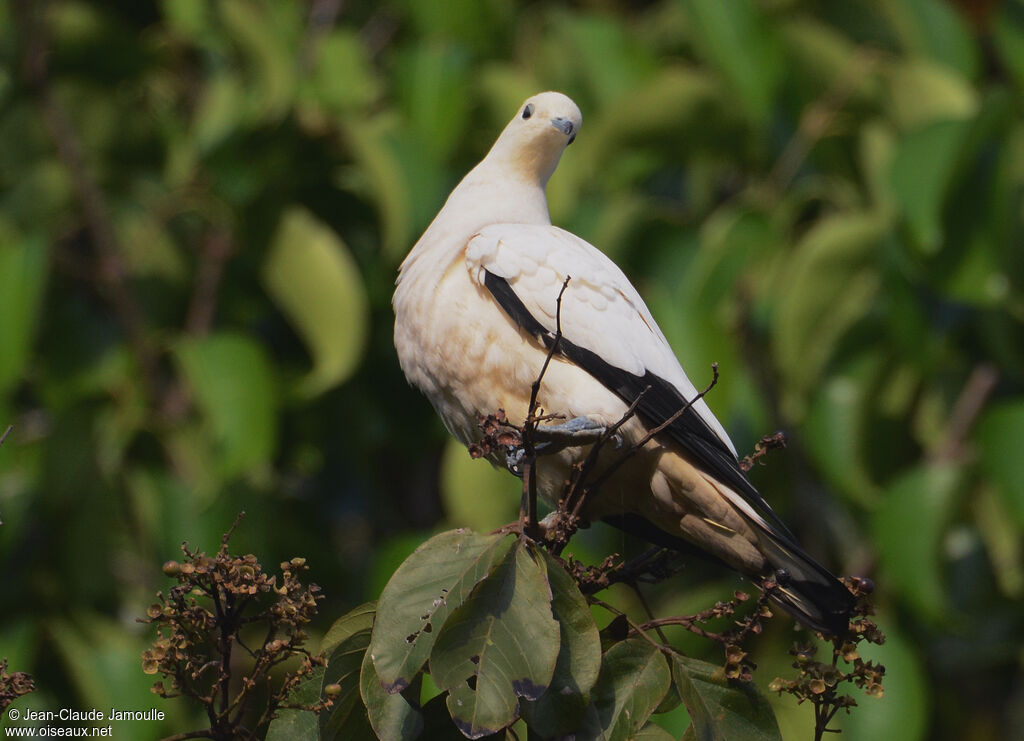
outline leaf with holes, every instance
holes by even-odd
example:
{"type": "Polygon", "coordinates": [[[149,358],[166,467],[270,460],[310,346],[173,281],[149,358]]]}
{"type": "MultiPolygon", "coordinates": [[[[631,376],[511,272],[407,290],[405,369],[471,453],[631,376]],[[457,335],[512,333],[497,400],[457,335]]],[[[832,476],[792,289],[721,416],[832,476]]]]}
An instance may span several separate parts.
{"type": "Polygon", "coordinates": [[[457,611],[453,613],[442,629],[430,657],[430,674],[438,686],[449,691],[448,708],[456,725],[468,738],[479,738],[506,727],[518,717],[519,698],[536,699],[544,693],[551,681],[559,651],[560,641],[559,626],[552,614],[546,562],[535,547],[520,540],[457,611]]]}
{"type": "Polygon", "coordinates": [[[454,530],[437,535],[422,545],[402,563],[388,582],[378,602],[377,614],[369,649],[382,686],[391,694],[405,689],[425,663],[447,617],[468,598],[474,587],[491,573],[495,565],[512,545],[515,539],[500,535],[479,535],[467,530],[454,530]]]}

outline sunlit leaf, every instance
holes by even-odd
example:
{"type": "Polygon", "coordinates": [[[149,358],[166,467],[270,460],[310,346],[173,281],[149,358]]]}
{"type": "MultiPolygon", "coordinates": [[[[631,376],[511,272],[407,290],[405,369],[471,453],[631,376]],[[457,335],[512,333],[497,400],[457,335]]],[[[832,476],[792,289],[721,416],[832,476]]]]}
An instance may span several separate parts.
{"type": "Polygon", "coordinates": [[[670,686],[671,676],[668,664],[658,648],[642,638],[632,638],[615,644],[604,655],[600,675],[591,695],[591,704],[587,710],[582,730],[584,737],[606,741],[625,741],[634,737],[660,703],[670,686]]]}
{"type": "Polygon", "coordinates": [[[930,463],[920,466],[903,475],[884,492],[882,505],[875,514],[873,530],[884,580],[891,592],[899,595],[923,617],[935,620],[949,619],[949,607],[942,574],[942,560],[939,546],[962,485],[962,473],[959,467],[951,464],[930,463]]]}
{"type": "Polygon", "coordinates": [[[560,636],[559,625],[552,616],[551,590],[548,584],[546,562],[535,546],[520,540],[495,566],[491,573],[449,617],[441,630],[430,656],[430,674],[439,687],[449,691],[447,706],[456,724],[468,738],[480,738],[506,727],[518,717],[519,699],[538,699],[550,685],[559,652],[560,636]]]}
{"type": "Polygon", "coordinates": [[[482,532],[489,532],[517,518],[523,482],[506,472],[495,468],[486,460],[471,458],[464,445],[452,439],[447,442],[441,461],[440,482],[441,495],[448,521],[454,525],[482,532]]]}
{"type": "Polygon", "coordinates": [[[673,678],[692,719],[690,735],[699,741],[729,741],[740,738],[751,741],[781,741],[781,736],[771,706],[766,698],[759,694],[755,685],[725,678],[721,667],[673,653],[671,660],[673,678]]]}
{"type": "Polygon", "coordinates": [[[220,333],[200,338],[183,338],[174,349],[182,374],[204,418],[215,451],[217,468],[223,477],[231,477],[268,460],[276,447],[276,391],[270,364],[261,346],[246,336],[230,333],[220,333]]]}
{"type": "Polygon", "coordinates": [[[313,368],[298,386],[298,392],[307,397],[315,396],[350,377],[361,359],[368,332],[369,307],[361,275],[355,260],[338,234],[302,209],[292,208],[283,215],[263,267],[262,277],[267,290],[305,342],[313,359],[313,368]]]}
{"type": "Polygon", "coordinates": [[[977,91],[970,86],[968,80],[949,68],[920,59],[911,58],[897,63],[888,68],[889,93],[891,101],[887,111],[903,131],[911,131],[939,121],[966,120],[977,112],[979,100],[977,91]]]}
{"type": "Polygon", "coordinates": [[[549,688],[539,699],[521,702],[522,714],[532,728],[542,729],[549,734],[559,734],[573,732],[581,723],[591,690],[598,677],[601,664],[601,646],[597,628],[590,610],[575,581],[545,549],[541,554],[546,562],[547,575],[552,595],[551,611],[560,628],[560,649],[549,688]]]}
{"type": "Polygon", "coordinates": [[[499,535],[479,535],[467,530],[456,530],[437,535],[418,548],[395,572],[378,600],[377,613],[370,648],[375,667],[383,685],[391,693],[406,688],[426,661],[448,616],[467,599],[475,586],[492,573],[496,563],[511,546],[514,539],[499,535]]]}

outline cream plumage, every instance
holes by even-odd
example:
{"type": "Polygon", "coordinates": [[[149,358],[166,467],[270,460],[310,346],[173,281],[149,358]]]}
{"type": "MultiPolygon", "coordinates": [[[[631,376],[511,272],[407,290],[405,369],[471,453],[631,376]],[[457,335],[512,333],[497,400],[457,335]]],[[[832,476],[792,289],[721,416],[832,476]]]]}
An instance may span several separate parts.
{"type": "MultiPolygon", "coordinates": [[[[396,349],[406,377],[426,394],[450,431],[465,445],[479,437],[479,417],[503,408],[511,421],[519,423],[526,417],[531,385],[540,371],[555,331],[557,298],[566,277],[570,277],[561,308],[562,342],[543,380],[540,396],[545,410],[598,428],[616,423],[639,396],[638,413],[618,431],[628,445],[693,401],[692,406],[606,482],[585,513],[589,520],[602,519],[667,546],[695,545],[759,582],[768,575],[777,578],[779,603],[808,626],[831,633],[843,629],[853,597],[830,573],[805,554],[740,469],[731,440],[686,375],[639,294],[618,267],[594,246],[550,223],[544,187],[583,122],[578,107],[564,95],[548,91],[526,100],[484,159],[459,184],[401,266],[394,297],[396,349]]],[[[551,502],[556,499],[572,465],[588,453],[586,442],[543,456],[537,465],[538,491],[551,502]]]]}

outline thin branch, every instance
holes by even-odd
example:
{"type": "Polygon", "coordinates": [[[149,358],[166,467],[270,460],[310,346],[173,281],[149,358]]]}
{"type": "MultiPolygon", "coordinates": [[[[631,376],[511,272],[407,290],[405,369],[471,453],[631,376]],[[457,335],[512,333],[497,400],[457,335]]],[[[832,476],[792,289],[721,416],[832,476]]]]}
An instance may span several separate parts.
{"type": "Polygon", "coordinates": [[[205,237],[200,254],[196,274],[194,290],[186,313],[185,328],[186,333],[198,337],[205,336],[212,326],[218,299],[218,295],[225,267],[233,253],[234,249],[230,233],[217,228],[205,237]]]}
{"type": "Polygon", "coordinates": [[[524,453],[523,480],[523,502],[521,506],[522,533],[536,540],[541,537],[537,516],[537,496],[535,466],[536,460],[536,450],[534,440],[534,433],[539,422],[543,417],[537,415],[539,391],[544,377],[553,357],[558,351],[562,337],[561,320],[561,309],[563,296],[572,277],[566,275],[556,300],[556,331],[539,373],[531,386],[531,393],[526,420],[524,421],[521,438],[524,453]]]}
{"type": "Polygon", "coordinates": [[[710,383],[691,400],[687,401],[682,407],[660,424],[652,429],[635,443],[621,456],[614,461],[598,478],[592,486],[596,488],[600,486],[618,470],[626,462],[635,455],[650,441],[676,421],[699,400],[704,398],[717,384],[719,377],[718,365],[716,361],[712,366],[713,377],[710,383]]]}
{"type": "Polygon", "coordinates": [[[96,253],[95,278],[99,292],[108,302],[127,339],[142,376],[144,385],[150,398],[156,398],[159,385],[156,355],[146,333],[142,309],[128,283],[128,270],[122,258],[106,198],[89,167],[81,140],[69,117],[52,94],[49,76],[49,41],[45,23],[46,3],[18,0],[14,3],[15,17],[25,40],[21,62],[23,78],[34,96],[59,158],[69,174],[86,229],[96,253]]]}
{"type": "Polygon", "coordinates": [[[954,460],[963,454],[965,441],[997,384],[999,379],[998,370],[991,364],[980,364],[973,369],[951,411],[942,440],[931,455],[932,460],[937,462],[954,460]]]}
{"type": "Polygon", "coordinates": [[[0,437],[0,445],[3,445],[9,435],[13,429],[13,423],[6,428],[6,429],[0,437]]]}

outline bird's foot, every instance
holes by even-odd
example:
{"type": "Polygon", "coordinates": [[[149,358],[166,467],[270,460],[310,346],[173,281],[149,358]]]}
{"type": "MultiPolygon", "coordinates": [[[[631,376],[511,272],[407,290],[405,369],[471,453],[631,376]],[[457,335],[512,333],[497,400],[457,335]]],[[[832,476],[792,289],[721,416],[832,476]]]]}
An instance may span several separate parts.
{"type": "MultiPolygon", "coordinates": [[[[536,447],[538,454],[549,454],[567,447],[583,445],[595,443],[605,435],[608,429],[605,425],[585,417],[576,417],[559,424],[538,426],[535,431],[535,436],[539,443],[536,447]]],[[[613,439],[616,448],[621,447],[621,438],[616,434],[613,439]]]]}

